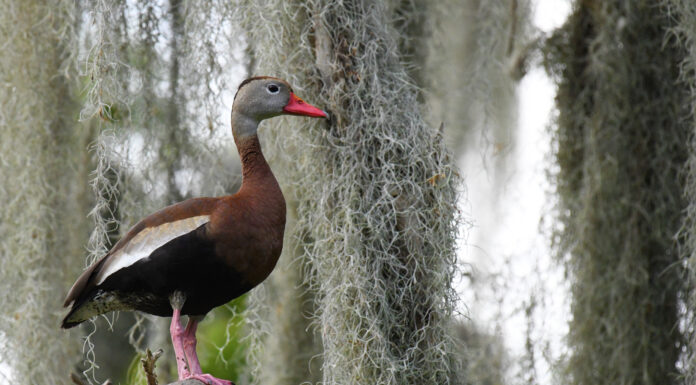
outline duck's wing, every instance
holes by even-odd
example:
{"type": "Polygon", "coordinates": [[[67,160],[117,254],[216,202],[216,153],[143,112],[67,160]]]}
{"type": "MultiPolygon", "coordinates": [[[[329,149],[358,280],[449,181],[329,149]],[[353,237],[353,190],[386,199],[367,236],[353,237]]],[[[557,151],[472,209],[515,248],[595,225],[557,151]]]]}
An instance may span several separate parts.
{"type": "Polygon", "coordinates": [[[156,250],[167,243],[191,232],[208,222],[218,200],[217,198],[194,198],[165,208],[143,219],[132,228],[128,232],[107,254],[84,271],[70,289],[64,302],[64,308],[72,304],[74,309],[90,294],[92,290],[103,282],[111,275],[139,261],[147,258],[156,250]]]}

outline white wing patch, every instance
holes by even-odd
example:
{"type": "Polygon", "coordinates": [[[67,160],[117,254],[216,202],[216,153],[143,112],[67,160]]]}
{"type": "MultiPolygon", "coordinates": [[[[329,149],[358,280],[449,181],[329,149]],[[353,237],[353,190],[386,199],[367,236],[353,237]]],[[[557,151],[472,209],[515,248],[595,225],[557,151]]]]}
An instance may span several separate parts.
{"type": "Polygon", "coordinates": [[[97,285],[101,284],[107,278],[112,274],[135,263],[140,260],[148,257],[155,250],[173,239],[190,232],[209,221],[209,215],[202,215],[162,224],[158,226],[144,229],[136,235],[124,246],[109,258],[108,265],[105,269],[100,272],[97,281],[97,285]]]}

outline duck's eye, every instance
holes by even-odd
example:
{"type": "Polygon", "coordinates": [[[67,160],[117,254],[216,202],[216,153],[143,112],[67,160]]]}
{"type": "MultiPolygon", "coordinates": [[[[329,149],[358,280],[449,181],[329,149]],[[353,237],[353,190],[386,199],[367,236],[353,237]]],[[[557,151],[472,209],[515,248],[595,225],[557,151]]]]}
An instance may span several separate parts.
{"type": "Polygon", "coordinates": [[[278,86],[274,84],[271,84],[267,86],[267,91],[272,94],[276,94],[279,92],[279,88],[278,86]]]}

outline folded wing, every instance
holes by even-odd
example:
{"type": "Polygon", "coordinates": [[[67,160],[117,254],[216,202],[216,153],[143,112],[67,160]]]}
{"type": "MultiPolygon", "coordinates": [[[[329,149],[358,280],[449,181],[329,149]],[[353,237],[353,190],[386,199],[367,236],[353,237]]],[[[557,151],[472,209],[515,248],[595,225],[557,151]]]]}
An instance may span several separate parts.
{"type": "Polygon", "coordinates": [[[72,306],[71,312],[66,318],[67,321],[79,308],[92,299],[99,288],[109,277],[139,262],[146,261],[154,251],[174,240],[190,233],[209,222],[211,212],[215,203],[213,198],[198,198],[189,200],[170,206],[147,217],[134,226],[113,248],[110,252],[83,272],[72,287],[65,299],[64,306],[72,306]]]}

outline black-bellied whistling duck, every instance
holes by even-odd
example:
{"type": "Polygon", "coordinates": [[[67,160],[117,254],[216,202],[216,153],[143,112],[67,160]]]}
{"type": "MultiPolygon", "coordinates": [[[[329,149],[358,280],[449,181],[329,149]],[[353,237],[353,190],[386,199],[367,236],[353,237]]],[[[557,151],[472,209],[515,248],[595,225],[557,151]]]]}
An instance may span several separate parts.
{"type": "Polygon", "coordinates": [[[220,380],[202,372],[197,358],[195,331],[198,323],[207,312],[245,293],[260,283],[271,273],[281,253],[286,216],[285,200],[277,182],[262,153],[257,135],[257,127],[262,120],[284,114],[327,118],[326,112],[304,102],[294,94],[289,84],[282,80],[270,77],[253,77],[242,82],[235,96],[231,114],[232,132],[241,158],[243,179],[241,188],[235,195],[216,198],[194,198],[167,207],[141,220],[103,257],[82,273],[68,293],[64,306],[72,306],[62,324],[62,328],[71,328],[92,317],[114,310],[137,310],[160,316],[173,316],[170,330],[175,350],[179,379],[195,378],[211,385],[229,385],[230,381],[220,380]],[[180,315],[190,315],[185,330],[180,323],[180,315]]]}

